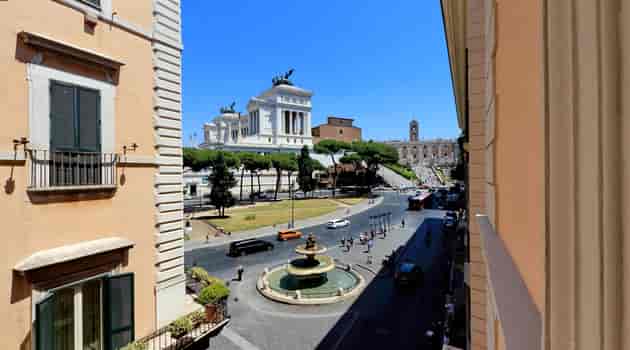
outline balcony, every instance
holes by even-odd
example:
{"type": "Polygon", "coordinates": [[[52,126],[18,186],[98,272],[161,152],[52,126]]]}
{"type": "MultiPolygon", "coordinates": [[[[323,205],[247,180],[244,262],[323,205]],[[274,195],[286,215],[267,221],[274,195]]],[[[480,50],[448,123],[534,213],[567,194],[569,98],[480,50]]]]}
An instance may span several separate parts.
{"type": "Polygon", "coordinates": [[[117,186],[117,169],[118,155],[110,153],[37,150],[30,149],[29,153],[31,158],[28,191],[33,192],[75,191],[100,190],[115,190],[117,186]]]}

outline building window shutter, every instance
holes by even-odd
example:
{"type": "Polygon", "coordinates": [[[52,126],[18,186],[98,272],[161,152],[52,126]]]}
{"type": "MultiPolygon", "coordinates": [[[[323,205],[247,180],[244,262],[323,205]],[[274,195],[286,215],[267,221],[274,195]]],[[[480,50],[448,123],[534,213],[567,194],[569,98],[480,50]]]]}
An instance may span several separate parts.
{"type": "Polygon", "coordinates": [[[105,325],[104,330],[105,350],[118,350],[134,340],[134,275],[130,273],[108,277],[104,279],[104,311],[105,325]]]}
{"type": "Polygon", "coordinates": [[[75,148],[75,132],[76,126],[75,113],[75,96],[73,87],[55,82],[51,82],[50,89],[50,94],[51,150],[66,150],[75,148]]]}
{"type": "Polygon", "coordinates": [[[80,118],[79,121],[79,147],[81,151],[94,152],[100,152],[100,98],[99,91],[80,88],[78,89],[79,101],[78,105],[80,118]]]}
{"type": "Polygon", "coordinates": [[[36,350],[50,350],[54,349],[54,312],[53,314],[54,306],[54,296],[51,295],[36,305],[36,332],[35,336],[36,350]]]}

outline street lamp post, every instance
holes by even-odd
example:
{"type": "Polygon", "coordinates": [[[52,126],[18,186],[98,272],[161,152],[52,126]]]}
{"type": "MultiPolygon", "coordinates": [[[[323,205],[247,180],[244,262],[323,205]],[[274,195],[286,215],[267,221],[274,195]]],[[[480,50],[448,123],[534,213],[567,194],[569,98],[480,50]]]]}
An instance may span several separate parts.
{"type": "Polygon", "coordinates": [[[290,229],[294,228],[294,201],[293,184],[291,181],[291,177],[289,177],[289,193],[291,204],[291,217],[288,226],[289,230],[290,229]]]}

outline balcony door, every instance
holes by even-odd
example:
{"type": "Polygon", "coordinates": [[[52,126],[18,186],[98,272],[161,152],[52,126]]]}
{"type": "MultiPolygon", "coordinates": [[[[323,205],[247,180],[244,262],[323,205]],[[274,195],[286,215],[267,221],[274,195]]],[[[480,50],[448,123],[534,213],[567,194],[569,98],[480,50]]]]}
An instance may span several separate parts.
{"type": "Polygon", "coordinates": [[[49,179],[51,186],[96,185],[101,184],[102,170],[100,112],[101,108],[100,93],[96,90],[56,81],[50,81],[50,136],[49,179]]]}

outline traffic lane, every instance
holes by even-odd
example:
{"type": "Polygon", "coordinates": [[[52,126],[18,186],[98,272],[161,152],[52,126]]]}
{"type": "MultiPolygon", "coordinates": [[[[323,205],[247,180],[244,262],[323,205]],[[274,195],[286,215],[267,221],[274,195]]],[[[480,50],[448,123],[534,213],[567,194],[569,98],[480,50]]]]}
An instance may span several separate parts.
{"type": "Polygon", "coordinates": [[[445,257],[443,253],[441,227],[441,218],[426,218],[407,243],[401,260],[407,259],[415,262],[422,266],[425,273],[425,283],[421,286],[404,288],[396,286],[391,274],[382,273],[370,282],[357,300],[323,340],[317,349],[353,349],[387,347],[397,349],[407,349],[426,348],[424,332],[430,328],[432,323],[440,319],[442,310],[444,289],[447,275],[444,271],[445,257]],[[429,231],[432,237],[428,244],[426,238],[429,231]],[[347,315],[356,315],[354,319],[347,315]]]}
{"type": "MultiPolygon", "coordinates": [[[[227,270],[232,272],[240,265],[246,267],[261,264],[275,264],[282,263],[295,256],[294,250],[297,245],[303,243],[303,239],[280,242],[275,240],[273,236],[262,238],[273,242],[275,247],[272,251],[261,252],[239,257],[227,257],[229,244],[216,247],[200,248],[185,253],[185,265],[190,266],[194,265],[203,267],[212,273],[219,275],[227,270]]],[[[360,232],[366,232],[370,230],[369,220],[370,216],[384,213],[388,211],[392,212],[392,223],[399,223],[404,211],[404,206],[401,210],[401,203],[397,195],[390,193],[385,193],[383,202],[377,206],[350,217],[351,223],[349,227],[334,229],[328,229],[325,224],[303,229],[304,234],[312,233],[316,236],[318,241],[329,247],[339,245],[341,239],[351,235],[356,238],[360,232]]]]}

